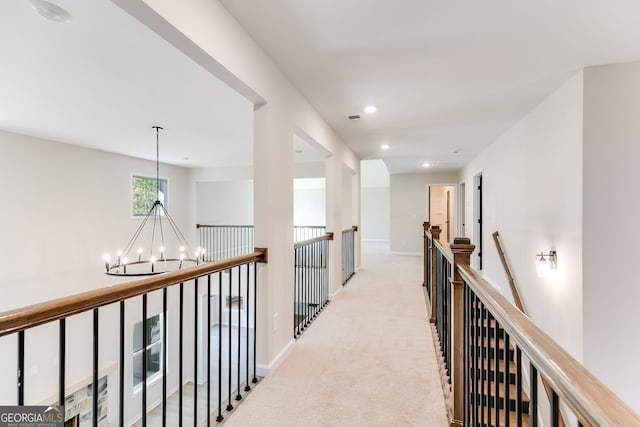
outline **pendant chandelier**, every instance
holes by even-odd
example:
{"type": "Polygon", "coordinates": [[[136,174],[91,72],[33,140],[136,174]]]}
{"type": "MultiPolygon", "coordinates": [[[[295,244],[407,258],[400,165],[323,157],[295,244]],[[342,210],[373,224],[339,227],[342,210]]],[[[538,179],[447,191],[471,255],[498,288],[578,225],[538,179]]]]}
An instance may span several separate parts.
{"type": "Polygon", "coordinates": [[[109,253],[104,256],[106,274],[117,276],[143,276],[154,275],[198,265],[204,261],[205,249],[199,247],[194,251],[190,248],[185,237],[161,201],[160,192],[159,163],[159,131],[164,129],[159,126],[152,126],[156,131],[156,200],[142,220],[140,225],[123,250],[118,250],[113,258],[109,253]],[[145,240],[147,244],[142,246],[139,241],[145,240]],[[170,247],[175,248],[175,251],[171,251],[170,247]]]}

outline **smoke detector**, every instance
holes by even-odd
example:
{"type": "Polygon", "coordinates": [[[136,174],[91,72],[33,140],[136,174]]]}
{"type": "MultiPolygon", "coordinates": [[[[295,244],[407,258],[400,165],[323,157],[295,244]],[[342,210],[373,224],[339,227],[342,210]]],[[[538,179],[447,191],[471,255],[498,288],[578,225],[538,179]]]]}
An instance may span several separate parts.
{"type": "Polygon", "coordinates": [[[30,4],[33,9],[40,15],[45,18],[51,21],[59,23],[63,23],[71,21],[72,15],[67,11],[61,7],[53,3],[43,0],[30,0],[30,4]]]}

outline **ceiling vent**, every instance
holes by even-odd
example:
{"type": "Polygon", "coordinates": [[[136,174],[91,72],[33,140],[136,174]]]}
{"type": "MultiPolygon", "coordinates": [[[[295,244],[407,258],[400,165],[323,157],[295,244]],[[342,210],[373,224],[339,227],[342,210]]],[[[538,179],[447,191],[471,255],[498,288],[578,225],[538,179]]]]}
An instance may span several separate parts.
{"type": "Polygon", "coordinates": [[[360,119],[360,115],[350,115],[347,117],[351,120],[358,120],[360,119]]]}

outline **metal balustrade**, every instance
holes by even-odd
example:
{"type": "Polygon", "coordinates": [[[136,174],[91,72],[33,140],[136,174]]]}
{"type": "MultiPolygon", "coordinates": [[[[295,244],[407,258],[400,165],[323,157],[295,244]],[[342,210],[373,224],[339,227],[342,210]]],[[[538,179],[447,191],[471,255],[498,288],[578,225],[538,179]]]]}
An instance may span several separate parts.
{"type": "MultiPolygon", "coordinates": [[[[199,243],[200,247],[205,248],[205,260],[209,262],[224,259],[249,253],[253,251],[254,247],[254,225],[221,225],[197,224],[199,243]]],[[[294,235],[294,242],[302,241],[321,236],[325,234],[326,226],[300,226],[298,225],[293,227],[294,235]]]]}
{"type": "Polygon", "coordinates": [[[358,227],[354,226],[353,227],[342,231],[342,285],[344,286],[355,273],[355,233],[358,227]]]}
{"type": "Polygon", "coordinates": [[[194,426],[224,420],[223,412],[233,410],[233,400],[240,400],[258,380],[256,373],[257,284],[256,263],[266,261],[266,250],[256,250],[246,255],[88,292],[7,312],[0,314],[0,343],[3,354],[16,354],[16,401],[2,404],[32,405],[67,404],[70,367],[82,371],[77,365],[86,366],[87,389],[91,399],[90,421],[96,427],[106,422],[123,426],[136,420],[127,414],[137,413],[141,425],[180,425],[191,422],[194,426]],[[41,351],[49,355],[50,348],[43,349],[39,339],[57,331],[58,338],[57,358],[58,376],[57,387],[47,377],[40,382],[32,367],[30,376],[25,374],[28,365],[41,351]],[[118,384],[114,392],[100,381],[102,363],[108,362],[116,353],[117,359],[112,384],[118,384]],[[154,409],[149,398],[150,374],[155,375],[154,382],[162,381],[160,401],[154,409]],[[140,370],[136,372],[130,346],[131,336],[140,338],[142,344],[139,356],[140,370]],[[118,393],[117,399],[109,398],[109,405],[117,401],[117,408],[110,407],[107,415],[101,406],[108,398],[101,393],[118,393]],[[177,411],[172,418],[167,409],[168,403],[177,401],[177,411]],[[138,374],[140,382],[137,387],[131,381],[131,371],[138,374]],[[161,336],[160,350],[147,345],[161,336]],[[89,323],[90,336],[82,336],[79,330],[89,323]],[[175,394],[169,391],[169,380],[177,384],[175,394]],[[91,342],[90,348],[78,345],[82,340],[91,342]],[[140,335],[135,332],[135,322],[141,323],[140,335]],[[186,397],[191,397],[191,406],[187,408],[186,397]],[[104,341],[115,337],[115,342],[108,344],[104,341]],[[46,396],[57,394],[49,400],[46,396]]]}
{"type": "MultiPolygon", "coordinates": [[[[436,300],[441,302],[436,306],[435,317],[435,325],[440,342],[441,349],[445,364],[445,368],[449,371],[451,364],[451,326],[452,322],[451,299],[451,285],[450,281],[451,273],[451,261],[444,252],[437,251],[435,256],[436,260],[435,265],[435,290],[436,300]]],[[[450,382],[450,375],[447,376],[450,382]]]]}
{"type": "Polygon", "coordinates": [[[294,247],[294,338],[298,337],[310,324],[329,302],[329,278],[327,269],[329,257],[329,241],[333,239],[333,233],[328,233],[321,236],[311,239],[296,243],[294,247]]]}
{"type": "Polygon", "coordinates": [[[300,242],[322,236],[326,233],[326,226],[310,226],[294,225],[294,242],[300,242]]]}
{"type": "Polygon", "coordinates": [[[246,254],[252,252],[254,248],[254,230],[253,225],[211,225],[197,224],[197,228],[199,232],[199,241],[200,247],[205,248],[205,261],[211,261],[220,260],[246,254]]]}

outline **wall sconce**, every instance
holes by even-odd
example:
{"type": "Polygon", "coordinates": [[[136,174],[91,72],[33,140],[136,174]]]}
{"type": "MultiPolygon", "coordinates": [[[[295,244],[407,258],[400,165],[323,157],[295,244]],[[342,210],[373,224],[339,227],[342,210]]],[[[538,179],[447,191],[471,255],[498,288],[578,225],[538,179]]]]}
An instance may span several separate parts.
{"type": "Polygon", "coordinates": [[[557,269],[557,252],[554,250],[550,250],[548,254],[541,252],[535,256],[539,257],[536,263],[536,267],[537,273],[539,277],[546,277],[549,271],[557,269]]]}

